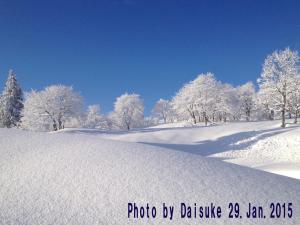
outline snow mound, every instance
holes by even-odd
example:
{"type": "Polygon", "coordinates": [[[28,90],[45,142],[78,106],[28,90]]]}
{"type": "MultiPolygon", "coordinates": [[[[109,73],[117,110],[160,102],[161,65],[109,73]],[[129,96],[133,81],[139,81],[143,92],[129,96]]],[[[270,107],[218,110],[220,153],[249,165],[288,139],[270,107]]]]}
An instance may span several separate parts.
{"type": "MultiPolygon", "coordinates": [[[[259,135],[253,138],[257,139],[257,141],[251,145],[244,149],[232,150],[225,152],[219,153],[212,156],[228,158],[226,161],[246,166],[258,168],[263,170],[288,176],[300,179],[300,128],[296,127],[290,126],[292,128],[286,128],[285,132],[281,132],[277,134],[261,139],[259,135]]],[[[243,140],[243,142],[252,141],[251,138],[243,140]]],[[[236,142],[237,145],[241,144],[240,142],[236,142]]]]}
{"type": "MultiPolygon", "coordinates": [[[[300,183],[296,180],[223,162],[219,160],[148,145],[103,139],[97,135],[84,134],[48,133],[40,133],[28,132],[10,129],[0,129],[0,224],[106,224],[197,224],[205,222],[199,219],[181,219],[177,211],[172,222],[162,219],[160,208],[163,202],[177,206],[182,202],[204,204],[214,203],[222,206],[223,214],[221,219],[207,219],[205,224],[241,224],[239,220],[228,219],[228,202],[239,202],[241,206],[241,211],[245,212],[249,202],[264,205],[267,210],[271,201],[282,202],[293,202],[294,212],[299,212],[300,208],[300,183]],[[156,219],[127,219],[127,206],[128,202],[135,202],[140,205],[148,203],[158,208],[158,214],[156,219]]],[[[295,213],[292,219],[261,220],[253,219],[244,219],[242,224],[297,224],[300,219],[300,213],[295,213]]]]}
{"type": "Polygon", "coordinates": [[[101,133],[101,137],[109,139],[143,143],[150,145],[159,146],[178,151],[187,152],[204,156],[215,157],[221,158],[228,162],[259,169],[291,177],[300,179],[300,129],[299,125],[291,124],[286,128],[280,128],[280,121],[264,121],[262,122],[243,122],[231,123],[206,127],[202,126],[189,127],[180,127],[174,128],[167,125],[163,128],[152,127],[152,128],[123,133],[105,134],[101,133]]]}

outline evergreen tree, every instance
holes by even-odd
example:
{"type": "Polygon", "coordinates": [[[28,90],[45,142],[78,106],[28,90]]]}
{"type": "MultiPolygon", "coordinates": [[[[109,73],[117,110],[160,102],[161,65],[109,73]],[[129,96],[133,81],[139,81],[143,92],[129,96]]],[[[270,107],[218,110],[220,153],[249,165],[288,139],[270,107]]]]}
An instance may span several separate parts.
{"type": "Polygon", "coordinates": [[[7,79],[5,87],[0,99],[0,125],[8,128],[12,127],[17,126],[20,121],[21,116],[21,112],[23,108],[23,93],[21,88],[18,83],[15,75],[13,71],[11,69],[9,72],[8,79],[7,79]]]}

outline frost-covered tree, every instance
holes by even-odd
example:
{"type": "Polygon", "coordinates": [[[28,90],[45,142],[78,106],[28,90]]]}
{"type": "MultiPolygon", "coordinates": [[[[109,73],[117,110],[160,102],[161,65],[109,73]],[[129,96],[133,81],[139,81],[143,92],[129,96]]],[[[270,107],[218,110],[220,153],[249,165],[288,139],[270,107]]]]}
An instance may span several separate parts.
{"type": "Polygon", "coordinates": [[[80,115],[73,116],[69,118],[65,121],[64,126],[66,128],[81,128],[85,126],[85,122],[86,118],[84,113],[80,115]]]}
{"type": "Polygon", "coordinates": [[[85,127],[92,128],[97,128],[101,127],[101,123],[103,122],[103,117],[100,112],[100,106],[98,105],[92,105],[88,106],[87,114],[86,116],[85,127]]]}
{"type": "Polygon", "coordinates": [[[3,126],[8,128],[16,126],[18,126],[21,118],[21,112],[23,108],[23,93],[21,88],[17,81],[16,76],[12,70],[10,70],[8,76],[3,93],[0,97],[0,126],[3,126]]]}
{"type": "Polygon", "coordinates": [[[138,94],[130,94],[126,93],[117,98],[114,104],[114,110],[113,114],[110,115],[111,120],[120,128],[129,130],[133,128],[142,126],[143,125],[144,113],[144,105],[142,100],[138,94]]]}
{"type": "Polygon", "coordinates": [[[295,79],[297,75],[297,65],[299,61],[299,57],[297,51],[292,51],[289,48],[279,51],[274,52],[266,58],[263,67],[262,71],[261,76],[258,80],[259,88],[264,91],[268,96],[267,96],[270,100],[274,106],[276,110],[280,110],[281,114],[281,118],[282,122],[281,127],[285,127],[286,125],[285,119],[286,115],[287,107],[288,102],[292,96],[293,92],[295,92],[295,79]]]}
{"type": "MultiPolygon", "coordinates": [[[[217,103],[216,104],[216,115],[219,121],[223,121],[226,122],[231,119],[235,120],[239,120],[241,115],[241,113],[239,105],[239,99],[240,101],[236,88],[229,84],[220,84],[217,92],[218,96],[216,96],[217,103]]],[[[215,118],[214,121],[216,120],[215,118]]]]}
{"type": "Polygon", "coordinates": [[[255,92],[255,88],[252,82],[247,82],[247,83],[241,86],[237,87],[237,91],[239,96],[239,101],[241,110],[244,115],[245,115],[246,121],[250,121],[251,115],[252,110],[253,112],[254,106],[255,92]]]}
{"type": "Polygon", "coordinates": [[[255,99],[257,107],[261,113],[261,115],[260,119],[263,118],[263,119],[274,120],[275,114],[274,115],[275,109],[274,111],[274,106],[272,98],[270,98],[271,94],[267,92],[270,91],[265,89],[261,89],[257,92],[256,97],[256,99],[255,99]]]}
{"type": "Polygon", "coordinates": [[[208,74],[203,74],[199,75],[193,82],[194,86],[194,88],[197,98],[196,103],[198,110],[200,119],[202,116],[202,118],[205,123],[206,126],[209,121],[210,121],[214,112],[216,108],[217,98],[219,96],[218,91],[219,86],[219,82],[217,81],[212,73],[206,73],[208,74]]]}
{"type": "Polygon", "coordinates": [[[171,106],[169,100],[159,99],[156,103],[153,109],[152,110],[153,118],[157,118],[159,120],[163,120],[164,123],[168,123],[166,122],[170,119],[169,116],[171,117],[171,106]]]}
{"type": "Polygon", "coordinates": [[[111,112],[110,111],[106,117],[107,128],[110,130],[116,130],[120,129],[120,125],[119,125],[120,123],[119,122],[120,120],[114,111],[111,112]]]}
{"type": "Polygon", "coordinates": [[[297,123],[299,115],[300,115],[300,77],[299,73],[296,77],[294,85],[295,85],[295,90],[292,92],[290,97],[287,102],[288,111],[293,115],[294,115],[294,123],[297,123]]]}
{"type": "Polygon", "coordinates": [[[196,103],[196,99],[192,89],[192,82],[188,82],[190,83],[184,85],[177,93],[173,98],[171,102],[171,104],[174,110],[178,116],[178,120],[185,120],[191,118],[194,124],[198,123],[197,122],[197,117],[198,113],[196,103]]]}
{"type": "Polygon", "coordinates": [[[193,121],[195,125],[197,121],[204,121],[206,125],[207,125],[215,110],[218,94],[218,90],[220,83],[217,81],[212,73],[208,73],[206,74],[201,74],[194,80],[183,86],[172,100],[172,104],[176,113],[184,118],[190,117],[193,121]]]}
{"type": "Polygon", "coordinates": [[[54,131],[58,130],[63,129],[66,121],[74,117],[81,115],[82,111],[82,97],[78,93],[74,92],[72,87],[65,86],[61,85],[53,85],[46,88],[40,92],[34,91],[27,93],[26,98],[24,105],[23,115],[22,122],[23,127],[32,130],[54,131]]]}

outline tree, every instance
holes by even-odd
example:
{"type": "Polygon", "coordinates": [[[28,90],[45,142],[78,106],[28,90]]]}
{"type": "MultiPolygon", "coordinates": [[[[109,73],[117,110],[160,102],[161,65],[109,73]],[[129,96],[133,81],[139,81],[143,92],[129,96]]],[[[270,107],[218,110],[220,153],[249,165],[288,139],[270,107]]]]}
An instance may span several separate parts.
{"type": "Polygon", "coordinates": [[[78,93],[74,92],[72,87],[69,87],[61,85],[54,85],[45,88],[45,89],[39,92],[33,91],[27,94],[26,99],[24,104],[24,108],[22,121],[22,125],[26,128],[32,130],[54,131],[59,130],[64,128],[64,125],[67,120],[80,115],[82,111],[82,98],[78,93]]]}
{"type": "Polygon", "coordinates": [[[299,114],[300,114],[300,75],[298,74],[295,80],[294,87],[295,85],[295,88],[287,102],[288,110],[290,113],[294,115],[294,123],[297,123],[299,114]]]}
{"type": "Polygon", "coordinates": [[[4,90],[0,98],[0,124],[8,128],[16,126],[19,124],[21,117],[21,112],[23,108],[23,93],[21,88],[17,81],[16,76],[12,70],[10,70],[8,76],[4,90]]]}
{"type": "Polygon", "coordinates": [[[117,98],[114,104],[114,111],[112,115],[110,115],[110,117],[115,123],[119,128],[129,130],[135,127],[139,127],[143,124],[144,114],[144,105],[142,100],[138,94],[130,94],[126,93],[117,98]]]}
{"type": "Polygon", "coordinates": [[[241,116],[241,111],[239,105],[240,100],[239,97],[237,89],[232,86],[233,85],[227,84],[220,84],[218,90],[216,100],[217,100],[215,112],[215,117],[218,117],[220,122],[221,121],[227,122],[227,120],[231,119],[235,120],[239,120],[241,116]]]}
{"type": "Polygon", "coordinates": [[[250,121],[251,116],[251,112],[253,111],[254,106],[255,90],[254,86],[252,82],[247,82],[247,83],[241,86],[237,87],[240,102],[240,106],[241,110],[245,115],[246,121],[250,121]]]}
{"type": "Polygon", "coordinates": [[[257,94],[256,97],[256,104],[257,104],[259,109],[260,109],[262,113],[262,117],[267,119],[270,120],[274,120],[275,115],[274,114],[274,107],[272,98],[270,98],[271,94],[271,93],[268,92],[271,90],[264,89],[260,89],[257,94]]]}
{"type": "Polygon", "coordinates": [[[291,51],[288,47],[284,50],[274,52],[266,58],[263,67],[262,71],[261,76],[258,80],[258,82],[260,89],[265,90],[265,93],[268,93],[268,97],[276,109],[280,110],[281,114],[281,118],[282,122],[281,127],[287,126],[285,120],[287,108],[287,104],[292,95],[295,90],[295,81],[297,73],[297,65],[299,61],[299,57],[297,51],[291,51]]]}
{"type": "Polygon", "coordinates": [[[212,73],[205,74],[201,74],[194,80],[183,86],[172,100],[172,104],[176,112],[185,118],[188,114],[196,125],[198,117],[198,121],[204,121],[206,125],[207,125],[215,110],[218,94],[218,89],[220,84],[221,83],[217,81],[212,73]]]}
{"type": "Polygon", "coordinates": [[[197,110],[195,95],[193,92],[192,87],[192,82],[188,82],[190,83],[184,85],[177,93],[173,98],[171,102],[171,104],[174,110],[178,116],[179,118],[178,119],[184,120],[190,118],[192,119],[194,124],[198,123],[197,122],[197,118],[196,117],[198,113],[197,110]]]}
{"type": "Polygon", "coordinates": [[[212,73],[208,73],[206,74],[202,74],[197,77],[194,81],[194,87],[197,97],[198,95],[196,103],[198,108],[199,116],[202,116],[203,122],[204,120],[205,126],[212,119],[213,115],[216,110],[216,105],[218,101],[219,93],[219,88],[221,84],[221,83],[217,81],[212,73]]]}
{"type": "Polygon", "coordinates": [[[159,120],[163,120],[164,123],[168,123],[166,122],[168,121],[171,109],[170,102],[168,100],[160,99],[156,102],[156,103],[152,111],[153,116],[159,120]]]}
{"type": "Polygon", "coordinates": [[[91,105],[88,107],[87,114],[85,123],[85,127],[92,128],[98,128],[100,127],[102,122],[103,122],[103,118],[100,113],[100,106],[98,105],[91,105]]]}

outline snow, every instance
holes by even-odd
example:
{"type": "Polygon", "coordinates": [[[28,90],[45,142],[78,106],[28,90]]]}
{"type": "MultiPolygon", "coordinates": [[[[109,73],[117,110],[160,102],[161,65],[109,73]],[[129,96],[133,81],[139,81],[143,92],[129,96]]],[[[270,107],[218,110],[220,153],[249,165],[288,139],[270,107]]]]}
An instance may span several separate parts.
{"type": "Polygon", "coordinates": [[[220,125],[214,125],[207,127],[199,125],[198,126],[188,127],[188,123],[171,124],[168,128],[168,124],[138,131],[127,133],[102,134],[102,137],[110,139],[143,143],[168,148],[173,150],[182,151],[205,156],[221,158],[228,162],[263,170],[299,179],[300,175],[300,127],[291,123],[287,125],[287,128],[280,128],[280,121],[265,121],[261,122],[239,122],[220,125]]]}
{"type": "Polygon", "coordinates": [[[255,144],[263,149],[272,146],[267,140],[279,140],[273,143],[273,149],[278,150],[273,153],[267,150],[262,154],[266,160],[271,154],[273,158],[268,161],[260,160],[256,165],[267,171],[276,164],[282,173],[282,167],[291,170],[297,169],[297,142],[300,131],[299,126],[291,126],[285,129],[276,128],[279,122],[254,122],[252,123],[236,123],[206,127],[151,128],[126,132],[114,132],[106,133],[90,129],[67,129],[62,132],[43,133],[24,131],[13,129],[0,129],[0,220],[2,224],[153,224],[298,224],[300,220],[300,195],[300,184],[298,180],[222,161],[221,158],[205,157],[228,152],[231,157],[245,160],[242,151],[249,152],[250,158],[247,163],[254,159],[255,144]],[[239,202],[244,213],[249,202],[265,206],[268,217],[270,202],[293,202],[293,219],[228,219],[228,202],[239,202]],[[199,205],[214,203],[222,206],[222,219],[182,219],[178,211],[181,201],[191,205],[195,202],[199,205]],[[157,219],[127,219],[127,206],[128,202],[135,202],[139,205],[149,204],[157,207],[157,219]],[[163,202],[176,207],[173,221],[163,220],[161,214],[161,207],[163,202]],[[280,154],[279,149],[284,147],[284,143],[290,145],[285,150],[287,154],[280,154]],[[291,168],[283,166],[288,162],[295,162],[291,168]]]}
{"type": "Polygon", "coordinates": [[[283,129],[277,129],[267,132],[261,134],[257,134],[257,136],[253,137],[243,140],[245,142],[254,140],[255,143],[243,149],[231,150],[223,153],[215,154],[215,156],[228,158],[230,158],[226,161],[242,165],[253,167],[267,171],[275,173],[300,179],[300,128],[297,126],[289,126],[289,128],[283,129]],[[264,135],[266,137],[260,137],[264,135]]]}

